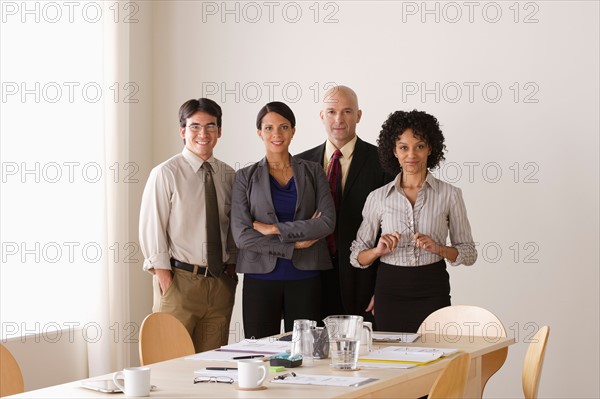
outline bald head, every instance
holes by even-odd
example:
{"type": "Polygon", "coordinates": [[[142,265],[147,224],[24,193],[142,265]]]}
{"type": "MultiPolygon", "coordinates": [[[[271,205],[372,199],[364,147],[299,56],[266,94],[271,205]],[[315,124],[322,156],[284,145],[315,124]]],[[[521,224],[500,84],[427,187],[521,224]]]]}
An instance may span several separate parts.
{"type": "Polygon", "coordinates": [[[358,107],[358,101],[356,93],[348,87],[344,86],[335,86],[327,91],[324,96],[322,109],[320,115],[328,135],[328,140],[339,149],[354,138],[356,135],[356,126],[360,120],[362,112],[358,107]]]}
{"type": "Polygon", "coordinates": [[[350,88],[346,86],[340,85],[331,88],[325,92],[323,102],[323,109],[337,102],[339,97],[342,96],[354,104],[354,106],[358,111],[358,99],[356,93],[350,88]]]}

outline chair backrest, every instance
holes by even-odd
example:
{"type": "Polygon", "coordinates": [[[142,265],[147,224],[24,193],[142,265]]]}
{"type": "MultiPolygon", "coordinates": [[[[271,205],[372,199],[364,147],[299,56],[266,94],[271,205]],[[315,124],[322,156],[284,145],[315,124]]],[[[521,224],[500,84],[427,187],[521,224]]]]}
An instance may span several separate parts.
{"type": "Polygon", "coordinates": [[[549,335],[549,326],[543,326],[540,329],[532,339],[532,341],[529,345],[525,358],[522,376],[522,383],[524,395],[526,399],[533,399],[537,398],[538,391],[545,351],[549,335]]]}
{"type": "Polygon", "coordinates": [[[489,311],[481,307],[465,305],[455,305],[442,308],[430,314],[422,323],[418,332],[422,334],[427,333],[434,333],[442,335],[449,335],[453,336],[458,335],[500,337],[506,337],[506,330],[499,318],[489,311]]]}
{"type": "MultiPolygon", "coordinates": [[[[456,336],[460,335],[475,336],[484,336],[492,338],[506,337],[506,330],[499,318],[489,311],[481,307],[466,305],[455,305],[442,308],[432,313],[424,320],[419,328],[418,332],[422,334],[429,333],[435,333],[444,336],[456,336]]],[[[503,348],[494,352],[482,356],[481,373],[481,397],[488,381],[502,366],[506,360],[508,353],[508,348],[503,348]]]]}
{"type": "Polygon", "coordinates": [[[185,326],[176,318],[168,313],[160,312],[149,314],[143,321],[140,331],[139,349],[141,365],[146,365],[188,355],[191,355],[195,353],[193,342],[185,326]]]}
{"type": "Polygon", "coordinates": [[[428,399],[462,399],[464,396],[470,365],[470,353],[463,353],[458,355],[450,361],[441,373],[437,377],[428,395],[428,399]]]}
{"type": "Polygon", "coordinates": [[[21,370],[16,360],[8,349],[1,344],[0,345],[0,397],[16,394],[24,392],[24,383],[21,370]]]}

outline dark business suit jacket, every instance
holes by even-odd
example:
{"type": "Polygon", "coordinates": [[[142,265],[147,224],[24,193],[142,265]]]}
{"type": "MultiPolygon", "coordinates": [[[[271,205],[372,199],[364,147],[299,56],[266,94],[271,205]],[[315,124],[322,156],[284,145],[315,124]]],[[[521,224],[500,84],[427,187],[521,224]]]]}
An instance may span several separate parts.
{"type": "MultiPolygon", "coordinates": [[[[367,269],[358,269],[350,265],[350,248],[362,221],[362,209],[369,193],[394,179],[382,170],[378,158],[377,147],[358,138],[356,144],[342,197],[342,202],[337,216],[336,243],[338,254],[339,273],[342,302],[347,314],[363,315],[371,319],[370,315],[366,315],[364,311],[373,295],[377,268],[377,262],[367,269]]],[[[297,155],[297,157],[319,163],[323,167],[325,148],[325,143],[314,148],[297,155]]],[[[327,291],[328,287],[323,287],[323,291],[327,291]]]]}
{"type": "Polygon", "coordinates": [[[322,166],[313,162],[291,157],[291,166],[293,170],[297,193],[294,221],[280,223],[277,218],[272,200],[268,164],[265,158],[258,162],[236,172],[232,193],[231,228],[234,239],[239,249],[236,271],[240,273],[269,273],[275,268],[277,258],[291,259],[295,267],[301,270],[326,270],[332,268],[325,238],[335,230],[335,208],[322,166]],[[280,235],[263,235],[253,228],[254,220],[269,224],[276,224],[280,231],[280,235]],[[320,240],[308,248],[302,249],[294,249],[294,242],[318,239],[320,240]],[[321,214],[319,218],[311,219],[317,209],[321,214]]]}

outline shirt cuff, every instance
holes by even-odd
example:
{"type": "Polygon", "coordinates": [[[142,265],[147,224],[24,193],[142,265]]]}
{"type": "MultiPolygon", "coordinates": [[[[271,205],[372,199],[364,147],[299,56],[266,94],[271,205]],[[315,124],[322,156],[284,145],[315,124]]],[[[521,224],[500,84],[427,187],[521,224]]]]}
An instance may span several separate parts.
{"type": "Polygon", "coordinates": [[[454,262],[448,261],[451,266],[457,266],[461,265],[470,266],[474,264],[477,258],[477,253],[476,249],[470,246],[471,245],[465,247],[461,245],[454,246],[458,252],[458,256],[454,262]]]}
{"type": "Polygon", "coordinates": [[[171,270],[170,259],[170,255],[166,253],[159,253],[148,258],[144,260],[143,270],[148,271],[152,269],[164,269],[171,270]]]}
{"type": "Polygon", "coordinates": [[[358,257],[360,253],[364,250],[369,249],[359,244],[358,243],[355,239],[353,242],[351,246],[350,263],[353,267],[363,269],[365,269],[371,265],[372,264],[365,265],[361,265],[358,261],[358,257]]]}

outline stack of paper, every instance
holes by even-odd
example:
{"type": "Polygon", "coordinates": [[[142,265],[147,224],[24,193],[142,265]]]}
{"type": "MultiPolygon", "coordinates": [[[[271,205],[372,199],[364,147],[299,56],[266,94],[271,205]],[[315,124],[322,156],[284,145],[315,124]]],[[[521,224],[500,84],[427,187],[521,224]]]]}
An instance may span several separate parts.
{"type": "Polygon", "coordinates": [[[371,352],[364,356],[359,358],[359,362],[394,363],[411,363],[424,364],[438,359],[441,357],[458,351],[458,349],[435,348],[419,347],[406,347],[390,346],[371,352]]]}
{"type": "Polygon", "coordinates": [[[315,385],[349,387],[356,387],[378,380],[373,378],[359,377],[343,377],[327,375],[304,375],[296,374],[295,376],[282,379],[273,379],[271,383],[286,384],[315,385]]]}
{"type": "MultiPolygon", "coordinates": [[[[187,360],[198,360],[221,361],[234,361],[241,357],[248,358],[248,352],[234,352],[215,350],[210,351],[202,352],[192,355],[184,357],[187,360]]],[[[270,356],[270,354],[259,354],[265,356],[270,356]]]]}
{"type": "Polygon", "coordinates": [[[374,342],[400,342],[409,343],[413,342],[420,337],[420,334],[412,333],[398,333],[394,334],[384,333],[373,333],[372,338],[374,342]]]}
{"type": "Polygon", "coordinates": [[[274,340],[273,338],[269,337],[255,340],[257,339],[245,339],[240,342],[220,347],[220,351],[239,352],[253,353],[270,354],[282,353],[283,352],[290,351],[292,343],[290,342],[274,340]]]}
{"type": "Polygon", "coordinates": [[[243,357],[253,355],[267,357],[276,354],[291,351],[291,342],[279,341],[269,338],[265,338],[256,340],[250,339],[245,339],[237,343],[223,346],[219,349],[200,353],[185,357],[190,360],[236,360],[243,357]]]}

